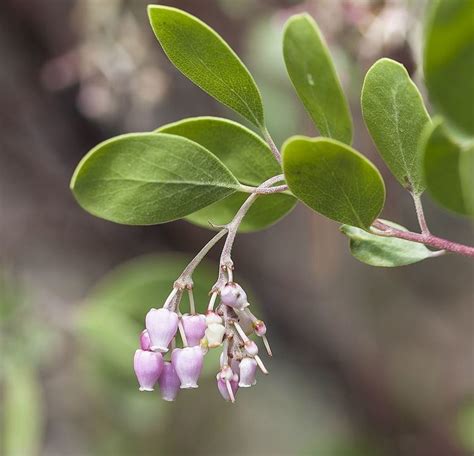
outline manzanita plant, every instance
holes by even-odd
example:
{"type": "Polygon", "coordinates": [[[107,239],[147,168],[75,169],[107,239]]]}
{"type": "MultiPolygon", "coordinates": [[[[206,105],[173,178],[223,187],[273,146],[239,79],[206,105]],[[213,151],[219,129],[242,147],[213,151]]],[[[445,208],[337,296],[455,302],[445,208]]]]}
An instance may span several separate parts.
{"type": "Polygon", "coordinates": [[[416,234],[395,223],[378,218],[385,203],[385,186],[380,172],[366,157],[351,147],[353,127],[350,111],[326,44],[314,20],[305,13],[289,18],[283,34],[283,54],[288,73],[297,93],[322,137],[295,136],[288,139],[279,151],[266,127],[262,99],[253,77],[236,54],[215,31],[188,13],[168,6],[152,5],[148,9],[152,29],[170,61],[195,84],[249,121],[261,135],[231,120],[212,117],[191,118],[160,127],[154,132],[121,135],[99,144],[82,159],[72,177],[71,188],[79,204],[91,214],[117,223],[133,225],[152,225],[180,219],[218,231],[176,279],[162,307],[148,312],[133,363],[141,391],[151,391],[158,382],[164,400],[174,400],[180,389],[197,387],[205,352],[222,346],[217,384],[222,397],[233,402],[238,388],[254,385],[257,368],[267,373],[252,335],[260,336],[270,357],[265,324],[251,312],[245,291],[234,280],[232,248],[237,233],[264,229],[289,213],[299,199],[315,211],[341,224],[341,231],[349,237],[352,255],[369,265],[390,267],[406,265],[452,252],[474,258],[474,248],[431,235],[422,208],[421,195],[427,188],[435,201],[454,212],[468,216],[474,215],[473,173],[474,169],[474,134],[472,62],[474,58],[474,34],[469,19],[470,0],[438,0],[431,4],[425,29],[424,70],[429,95],[442,116],[432,121],[418,90],[403,65],[386,58],[376,61],[365,77],[361,100],[364,120],[378,150],[391,172],[412,197],[421,230],[416,234]],[[217,279],[211,287],[207,315],[196,314],[193,292],[193,272],[212,247],[225,237],[217,279]],[[189,297],[189,312],[185,312],[179,307],[185,292],[189,297]]]}

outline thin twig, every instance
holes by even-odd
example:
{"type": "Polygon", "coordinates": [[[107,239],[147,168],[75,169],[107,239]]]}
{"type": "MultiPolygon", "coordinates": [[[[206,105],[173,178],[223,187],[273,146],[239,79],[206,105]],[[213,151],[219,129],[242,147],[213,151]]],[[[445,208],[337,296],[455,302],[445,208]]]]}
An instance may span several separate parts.
{"type": "Polygon", "coordinates": [[[422,234],[399,230],[384,224],[381,220],[377,220],[373,223],[373,227],[376,228],[375,234],[383,236],[398,238],[423,244],[430,247],[455,253],[463,256],[474,257],[474,247],[468,246],[450,241],[430,234],[422,234]]]}
{"type": "Polygon", "coordinates": [[[262,129],[262,133],[274,156],[278,163],[281,163],[281,155],[271,136],[266,127],[265,127],[263,128],[262,129]]]}
{"type": "Polygon", "coordinates": [[[287,191],[289,189],[288,185],[284,185],[276,186],[268,188],[254,187],[253,186],[241,185],[239,189],[244,192],[249,193],[255,193],[261,195],[279,193],[287,191]]]}
{"type": "Polygon", "coordinates": [[[212,248],[229,230],[225,227],[218,232],[201,250],[186,267],[179,277],[175,282],[174,287],[182,289],[187,288],[192,288],[193,284],[192,275],[195,269],[199,264],[202,260],[212,248]]]}
{"type": "Polygon", "coordinates": [[[427,235],[431,234],[430,233],[425,217],[420,195],[413,193],[411,193],[415,206],[417,216],[419,224],[422,234],[427,235]]]}
{"type": "MultiPolygon", "coordinates": [[[[217,291],[226,283],[226,272],[233,270],[233,263],[231,257],[231,253],[234,241],[239,227],[246,214],[259,195],[259,193],[252,193],[242,205],[230,223],[226,225],[227,232],[227,236],[220,259],[220,265],[219,276],[217,281],[213,288],[213,291],[217,291]]],[[[257,189],[261,189],[268,188],[281,181],[284,180],[284,175],[282,174],[273,177],[262,183],[257,189]]]]}

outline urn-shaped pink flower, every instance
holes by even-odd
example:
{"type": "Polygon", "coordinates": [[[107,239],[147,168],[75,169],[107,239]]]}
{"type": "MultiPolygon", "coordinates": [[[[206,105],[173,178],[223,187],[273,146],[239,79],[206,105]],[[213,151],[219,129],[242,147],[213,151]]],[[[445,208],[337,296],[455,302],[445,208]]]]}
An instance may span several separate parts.
{"type": "Polygon", "coordinates": [[[163,369],[158,381],[162,398],[166,401],[174,401],[180,389],[181,383],[171,362],[164,362],[163,369]]]}
{"type": "Polygon", "coordinates": [[[150,351],[151,347],[151,342],[149,334],[147,330],[146,329],[142,331],[140,335],[140,345],[141,349],[146,351],[150,351]]]}
{"type": "Polygon", "coordinates": [[[139,349],[135,351],[134,362],[134,368],[140,387],[139,386],[140,391],[153,391],[155,385],[159,378],[163,368],[163,359],[161,353],[156,353],[139,349]]]}
{"type": "Polygon", "coordinates": [[[147,330],[151,341],[151,350],[164,353],[168,351],[168,346],[175,335],[178,327],[178,317],[177,313],[164,308],[152,309],[147,313],[145,321],[147,330]]]}
{"type": "Polygon", "coordinates": [[[238,382],[238,377],[235,373],[230,381],[219,377],[221,376],[218,373],[217,380],[217,386],[219,391],[224,399],[224,400],[234,402],[236,393],[239,387],[238,382]]]}
{"type": "Polygon", "coordinates": [[[180,388],[185,389],[198,387],[197,381],[201,373],[203,362],[203,352],[199,346],[192,347],[186,347],[181,349],[179,348],[173,350],[171,357],[172,363],[175,369],[177,375],[181,382],[180,388]]]}
{"type": "Polygon", "coordinates": [[[240,371],[239,387],[248,387],[252,386],[256,384],[256,377],[257,363],[255,359],[248,357],[244,357],[240,363],[240,371]]]}
{"type": "Polygon", "coordinates": [[[248,306],[247,297],[246,293],[239,284],[233,282],[229,282],[221,289],[220,293],[221,301],[226,305],[237,309],[241,309],[248,306]]]}
{"type": "Polygon", "coordinates": [[[207,325],[206,324],[206,317],[201,314],[192,315],[188,314],[182,315],[182,322],[188,345],[191,346],[196,346],[200,344],[200,341],[204,336],[207,325]]]}

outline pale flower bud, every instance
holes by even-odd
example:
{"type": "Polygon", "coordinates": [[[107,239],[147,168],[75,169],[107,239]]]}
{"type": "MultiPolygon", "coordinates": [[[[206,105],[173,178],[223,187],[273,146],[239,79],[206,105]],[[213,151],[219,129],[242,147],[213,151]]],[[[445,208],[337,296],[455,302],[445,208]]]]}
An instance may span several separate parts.
{"type": "Polygon", "coordinates": [[[167,352],[169,344],[177,332],[178,324],[178,317],[177,313],[164,308],[152,309],[147,313],[145,321],[147,330],[149,334],[151,342],[151,350],[161,352],[167,352]]]}
{"type": "Polygon", "coordinates": [[[216,312],[212,311],[208,311],[206,314],[206,323],[209,327],[210,324],[222,324],[222,319],[216,312]]]}
{"type": "Polygon", "coordinates": [[[239,387],[238,382],[238,377],[235,373],[231,380],[225,380],[220,378],[218,373],[217,378],[217,386],[219,391],[224,399],[228,401],[234,402],[236,393],[239,387]]]}
{"type": "Polygon", "coordinates": [[[150,351],[151,343],[151,342],[148,331],[146,329],[142,331],[140,335],[140,345],[141,349],[146,351],[150,351]]]}
{"type": "MultiPolygon", "coordinates": [[[[230,361],[230,366],[234,374],[239,374],[239,361],[236,360],[235,357],[230,358],[229,356],[230,359],[227,361],[230,361]]],[[[223,366],[224,364],[224,353],[222,352],[220,356],[220,365],[223,366]]]]}
{"type": "Polygon", "coordinates": [[[194,347],[186,347],[181,349],[179,348],[173,350],[171,358],[175,371],[181,382],[181,389],[195,388],[198,387],[197,381],[201,373],[203,365],[203,354],[201,349],[198,345],[194,347]]]}
{"type": "Polygon", "coordinates": [[[181,383],[171,362],[164,362],[163,369],[158,381],[162,398],[166,401],[174,401],[179,391],[181,383]]]}
{"type": "Polygon", "coordinates": [[[256,375],[257,363],[255,359],[248,357],[246,357],[241,360],[240,365],[240,376],[239,387],[248,387],[252,386],[256,384],[256,375]]]}
{"type": "Polygon", "coordinates": [[[182,316],[182,322],[188,345],[191,346],[195,346],[199,345],[200,341],[204,336],[206,328],[206,317],[200,314],[194,315],[186,314],[182,316]]]}
{"type": "Polygon", "coordinates": [[[219,378],[223,379],[224,380],[231,380],[233,377],[234,373],[229,365],[228,366],[227,364],[222,366],[221,370],[218,374],[219,378]]]}
{"type": "Polygon", "coordinates": [[[229,282],[220,290],[220,294],[221,302],[226,305],[238,309],[242,309],[248,305],[247,296],[245,292],[239,284],[233,282],[229,282]]]}
{"type": "Polygon", "coordinates": [[[258,348],[256,344],[256,343],[251,340],[247,340],[245,343],[245,349],[250,356],[256,356],[258,353],[258,348]]]}
{"type": "Polygon", "coordinates": [[[155,385],[159,378],[163,368],[163,359],[161,353],[157,353],[139,349],[135,351],[134,362],[134,369],[140,386],[139,391],[153,391],[155,385]]]}
{"type": "Polygon", "coordinates": [[[205,331],[205,336],[207,340],[209,348],[213,348],[218,347],[222,343],[225,332],[225,327],[221,324],[213,323],[209,325],[205,331]]]}
{"type": "Polygon", "coordinates": [[[256,320],[253,324],[255,331],[256,334],[261,337],[265,335],[267,330],[266,331],[266,326],[264,322],[261,320],[256,320]]]}

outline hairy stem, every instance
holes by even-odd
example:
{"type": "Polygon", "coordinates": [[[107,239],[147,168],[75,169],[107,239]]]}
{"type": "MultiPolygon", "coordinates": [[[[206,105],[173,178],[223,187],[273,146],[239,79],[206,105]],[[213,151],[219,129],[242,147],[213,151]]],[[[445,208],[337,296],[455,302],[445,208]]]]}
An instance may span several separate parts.
{"type": "MultiPolygon", "coordinates": [[[[220,267],[219,276],[217,281],[213,288],[213,292],[219,290],[226,282],[226,271],[232,271],[233,267],[233,263],[231,257],[231,253],[234,241],[239,227],[243,219],[252,205],[260,194],[258,191],[250,195],[240,208],[230,223],[226,225],[227,232],[227,236],[220,259],[220,267]]],[[[284,180],[284,175],[282,174],[273,177],[262,183],[257,189],[258,190],[269,188],[280,181],[284,180]]]]}
{"type": "Polygon", "coordinates": [[[278,162],[279,163],[281,163],[281,155],[271,136],[266,127],[263,127],[262,130],[261,130],[265,140],[269,146],[275,158],[278,162]]]}
{"type": "Polygon", "coordinates": [[[227,226],[218,232],[201,250],[193,259],[187,266],[175,282],[174,287],[180,289],[188,288],[189,289],[193,287],[192,275],[195,269],[199,264],[202,260],[212,248],[228,231],[227,226]]]}
{"type": "Polygon", "coordinates": [[[431,234],[430,233],[425,217],[420,195],[414,194],[416,193],[411,193],[415,206],[417,216],[419,224],[422,234],[427,235],[431,234]]]}
{"type": "Polygon", "coordinates": [[[374,233],[379,235],[398,238],[423,244],[430,247],[455,253],[463,256],[474,257],[474,247],[464,245],[440,238],[431,234],[415,233],[396,229],[385,224],[379,220],[376,220],[372,226],[378,230],[374,233]]]}
{"type": "Polygon", "coordinates": [[[268,188],[255,187],[243,185],[240,186],[240,190],[247,193],[252,193],[261,195],[279,193],[287,191],[289,189],[288,185],[284,185],[276,186],[268,188]]]}

